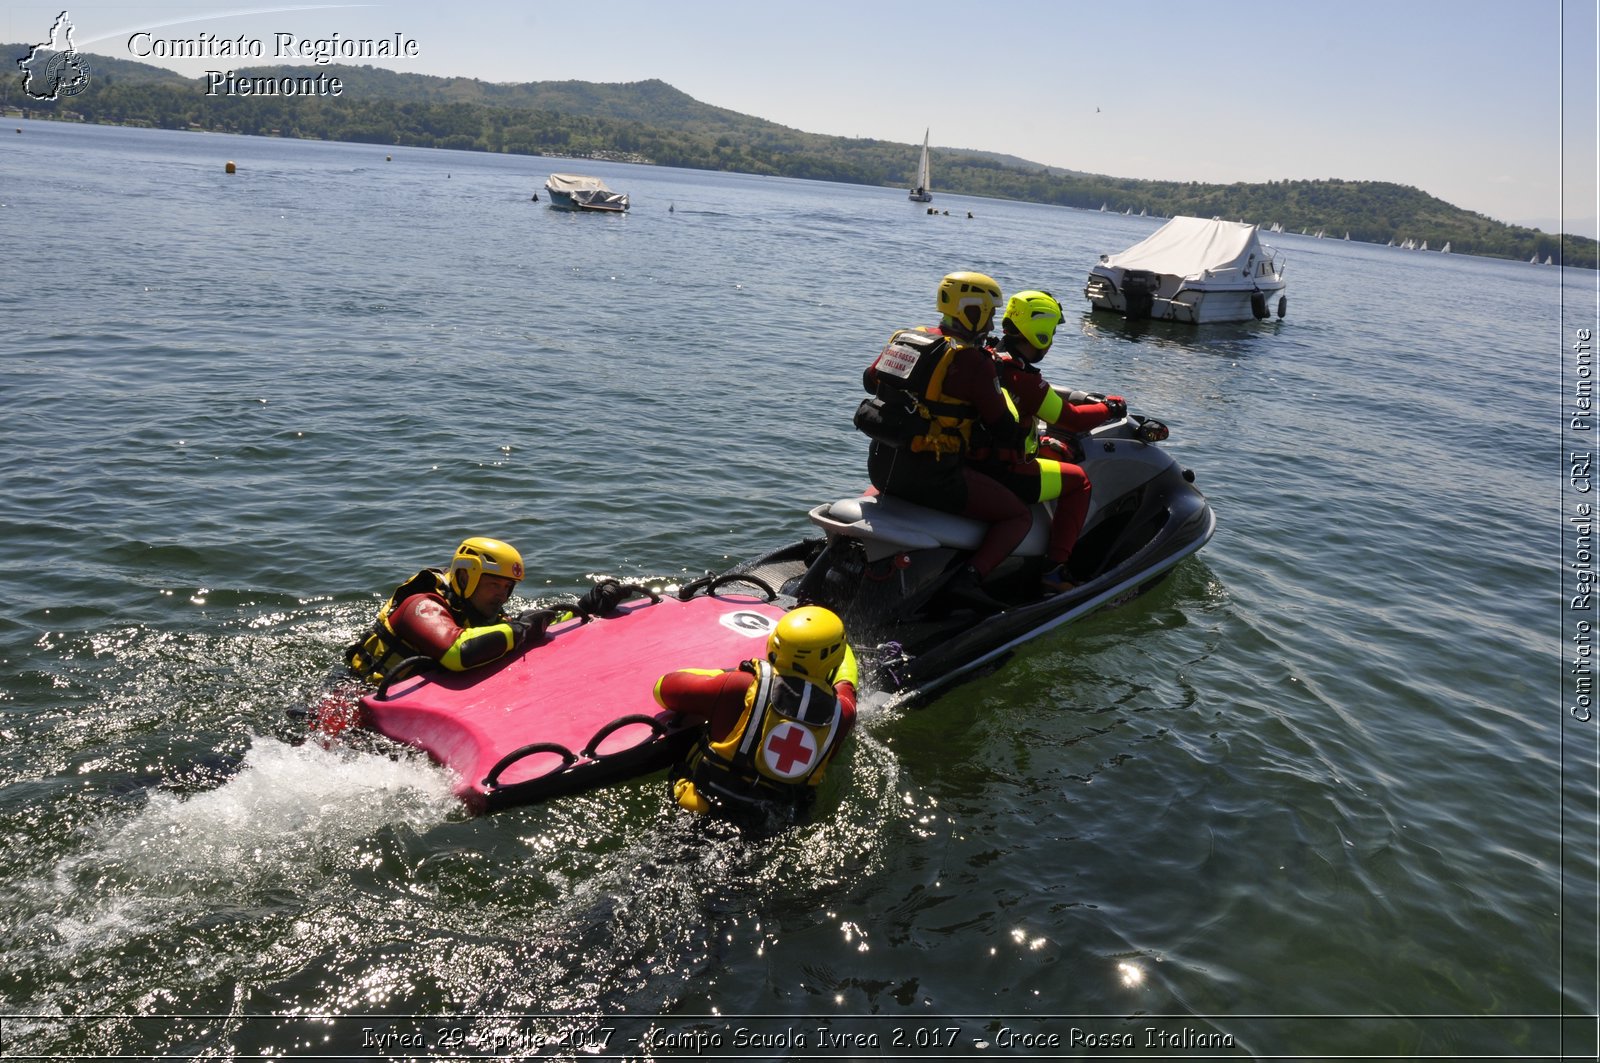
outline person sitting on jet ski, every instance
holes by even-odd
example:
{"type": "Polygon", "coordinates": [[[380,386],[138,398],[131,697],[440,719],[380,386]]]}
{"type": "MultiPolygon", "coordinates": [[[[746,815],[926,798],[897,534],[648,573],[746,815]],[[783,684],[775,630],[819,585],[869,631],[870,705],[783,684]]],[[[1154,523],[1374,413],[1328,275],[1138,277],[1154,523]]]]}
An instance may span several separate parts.
{"type": "Polygon", "coordinates": [[[1079,433],[1126,414],[1126,404],[1120,396],[1107,396],[1102,402],[1069,402],[1044,379],[1037,364],[1050,351],[1056,329],[1064,317],[1059,301],[1045,291],[1031,290],[1013,294],[1005,306],[999,347],[992,352],[998,378],[1026,432],[1022,456],[1008,460],[993,450],[976,460],[977,467],[1011,488],[1027,504],[1059,498],[1050,532],[1043,585],[1052,592],[1066,591],[1075,585],[1068,574],[1068,561],[1088,511],[1091,484],[1083,468],[1072,462],[1070,452],[1054,439],[1039,437],[1037,420],[1079,433]]]}
{"type": "Polygon", "coordinates": [[[486,537],[471,537],[459,544],[447,572],[430,568],[422,570],[398,587],[379,611],[369,635],[346,649],[345,659],[354,674],[366,682],[376,684],[405,658],[428,657],[450,671],[463,671],[496,661],[524,643],[541,638],[550,624],[573,616],[569,610],[531,609],[509,618],[502,609],[526,571],[520,553],[506,542],[486,537]]]}
{"type": "Polygon", "coordinates": [[[1002,293],[996,281],[980,272],[956,272],[943,277],[936,294],[942,323],[935,327],[899,330],[862,377],[865,389],[881,398],[909,396],[917,405],[919,434],[898,446],[874,437],[869,449],[868,470],[871,483],[881,491],[929,507],[986,521],[989,525],[977,550],[947,587],[953,595],[988,612],[1005,608],[982,589],[982,580],[1020,544],[1031,526],[1030,510],[1005,486],[968,463],[976,423],[985,424],[996,441],[1008,433],[1016,437],[1002,451],[1020,452],[1020,430],[1002,394],[993,362],[983,343],[991,328],[1002,293]]]}
{"type": "Polygon", "coordinates": [[[707,722],[695,748],[673,770],[673,794],[679,805],[693,812],[730,814],[775,812],[797,822],[809,811],[824,771],[841,749],[854,724],[858,667],[839,616],[820,606],[802,606],[785,613],[768,637],[766,658],[748,660],[731,670],[684,669],[661,676],[654,688],[654,698],[663,707],[707,722]]]}

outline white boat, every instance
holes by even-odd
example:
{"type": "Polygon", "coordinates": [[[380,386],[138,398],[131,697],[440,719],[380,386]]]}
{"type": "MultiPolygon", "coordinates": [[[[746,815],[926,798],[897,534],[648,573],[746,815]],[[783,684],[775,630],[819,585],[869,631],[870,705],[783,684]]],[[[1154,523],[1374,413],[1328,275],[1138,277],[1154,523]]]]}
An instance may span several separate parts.
{"type": "Polygon", "coordinates": [[[566,174],[552,174],[545,184],[552,208],[565,210],[622,213],[629,209],[628,194],[611,191],[599,178],[566,174]]]}
{"type": "Polygon", "coordinates": [[[925,129],[925,137],[918,167],[916,185],[909,192],[909,200],[916,202],[932,202],[929,157],[929,131],[925,129]]]}
{"type": "Polygon", "coordinates": [[[1447,241],[1441,249],[1441,253],[1451,253],[1452,249],[1451,242],[1447,241]]]}
{"type": "Polygon", "coordinates": [[[1257,225],[1177,216],[1147,238],[1119,253],[1102,256],[1090,272],[1084,293],[1094,309],[1121,313],[1131,319],[1149,318],[1199,324],[1269,318],[1274,312],[1280,319],[1287,311],[1282,261],[1275,249],[1261,242],[1257,225]]]}

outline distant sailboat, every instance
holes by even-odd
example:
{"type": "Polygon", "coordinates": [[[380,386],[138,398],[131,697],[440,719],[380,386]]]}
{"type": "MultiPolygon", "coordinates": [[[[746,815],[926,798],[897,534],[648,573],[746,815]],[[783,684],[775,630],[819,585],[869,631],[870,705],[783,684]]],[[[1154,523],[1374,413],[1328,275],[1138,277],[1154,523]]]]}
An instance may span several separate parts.
{"type": "Polygon", "coordinates": [[[1451,242],[1447,241],[1445,245],[1441,249],[1441,253],[1451,253],[1452,249],[1451,242]]]}
{"type": "Polygon", "coordinates": [[[1553,256],[1547,255],[1544,260],[1543,265],[1553,265],[1553,256]]]}
{"type": "Polygon", "coordinates": [[[932,202],[929,157],[929,131],[925,129],[925,137],[918,168],[916,186],[909,191],[909,200],[916,202],[932,202]]]}

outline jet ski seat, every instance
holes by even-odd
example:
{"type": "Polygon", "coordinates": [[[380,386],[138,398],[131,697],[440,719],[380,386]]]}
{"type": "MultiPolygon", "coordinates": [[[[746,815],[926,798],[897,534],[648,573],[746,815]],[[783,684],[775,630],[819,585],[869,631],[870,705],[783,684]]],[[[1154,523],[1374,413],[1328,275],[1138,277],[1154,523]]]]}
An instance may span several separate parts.
{"type": "MultiPolygon", "coordinates": [[[[866,545],[869,561],[901,552],[942,547],[965,551],[977,550],[987,529],[986,522],[933,509],[890,496],[871,494],[823,504],[810,509],[809,518],[830,537],[844,536],[860,540],[866,545]]],[[[1048,541],[1050,513],[1042,503],[1032,506],[1033,523],[1022,543],[1014,552],[1014,556],[1044,556],[1048,541]]]]}

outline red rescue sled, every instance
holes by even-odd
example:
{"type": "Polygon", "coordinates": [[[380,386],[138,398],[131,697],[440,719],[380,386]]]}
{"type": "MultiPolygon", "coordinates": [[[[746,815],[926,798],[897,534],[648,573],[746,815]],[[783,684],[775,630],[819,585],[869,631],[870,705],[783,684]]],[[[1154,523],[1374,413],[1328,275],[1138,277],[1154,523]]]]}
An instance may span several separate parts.
{"type": "Polygon", "coordinates": [[[494,665],[463,673],[431,671],[407,675],[403,668],[361,701],[363,720],[373,730],[420,749],[457,775],[455,792],[473,810],[483,812],[539,801],[664,768],[688,749],[698,725],[656,705],[652,688],[662,674],[685,667],[726,668],[765,653],[765,640],[785,610],[759,596],[715,593],[687,599],[655,596],[623,603],[614,614],[584,622],[573,619],[550,628],[547,638],[494,665]]]}

